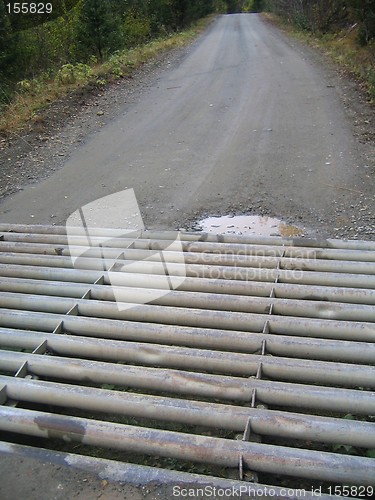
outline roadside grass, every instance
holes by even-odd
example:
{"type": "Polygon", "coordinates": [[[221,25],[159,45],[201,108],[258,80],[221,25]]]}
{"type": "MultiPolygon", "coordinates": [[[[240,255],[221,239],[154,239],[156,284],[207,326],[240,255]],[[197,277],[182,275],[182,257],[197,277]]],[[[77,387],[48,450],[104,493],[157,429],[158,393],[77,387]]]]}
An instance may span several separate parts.
{"type": "Polygon", "coordinates": [[[173,49],[185,46],[194,40],[199,34],[203,32],[215,16],[208,16],[194,24],[191,28],[177,33],[158,38],[136,47],[115,52],[107,60],[100,62],[93,56],[88,64],[67,64],[49,73],[40,74],[37,78],[18,82],[12,97],[0,110],[0,134],[6,135],[20,130],[28,123],[36,123],[41,119],[40,113],[55,101],[79,90],[88,90],[93,87],[104,86],[120,78],[131,77],[132,73],[144,64],[161,54],[173,49]]]}
{"type": "Polygon", "coordinates": [[[358,26],[351,26],[336,33],[322,34],[314,33],[307,31],[303,31],[290,24],[273,14],[263,12],[263,16],[269,21],[280,27],[297,38],[320,50],[349,74],[355,77],[358,81],[360,88],[366,92],[372,104],[375,104],[375,40],[372,40],[368,45],[364,46],[359,45],[358,40],[358,26]]]}

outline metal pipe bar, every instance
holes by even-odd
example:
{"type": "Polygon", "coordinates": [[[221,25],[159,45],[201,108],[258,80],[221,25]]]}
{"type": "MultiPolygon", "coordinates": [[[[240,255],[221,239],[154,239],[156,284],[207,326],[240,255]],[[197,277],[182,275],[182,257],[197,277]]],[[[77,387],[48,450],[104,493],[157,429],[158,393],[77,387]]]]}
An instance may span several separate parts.
{"type": "MultiPolygon", "coordinates": [[[[69,344],[72,348],[71,354],[75,355],[84,353],[95,358],[102,348],[108,347],[102,354],[107,353],[108,358],[121,362],[160,366],[165,367],[192,370],[198,370],[203,368],[207,372],[220,373],[239,376],[255,376],[260,363],[262,363],[263,376],[275,379],[325,384],[334,384],[345,387],[364,387],[375,388],[375,367],[370,366],[296,359],[219,351],[206,350],[137,342],[116,341],[109,345],[104,342],[100,343],[96,340],[90,343],[85,337],[69,344]],[[82,345],[78,347],[80,341],[82,345]]],[[[51,338],[49,346],[53,351],[53,345],[58,345],[62,350],[61,344],[66,347],[69,343],[62,338],[59,346],[58,339],[51,338]]],[[[42,340],[50,341],[51,334],[46,334],[42,340]]],[[[6,342],[14,342],[11,338],[6,342]]]]}
{"type": "MultiPolygon", "coordinates": [[[[375,319],[375,310],[369,307],[365,308],[358,306],[345,306],[334,304],[327,309],[327,305],[314,301],[304,300],[303,304],[296,302],[292,299],[270,298],[264,299],[253,296],[251,302],[245,297],[222,294],[196,292],[170,291],[167,295],[154,300],[154,294],[156,289],[128,288],[113,286],[109,289],[98,285],[90,285],[91,297],[96,300],[120,300],[124,302],[146,303],[151,301],[155,304],[164,305],[230,310],[240,312],[265,312],[275,302],[280,310],[280,314],[284,314],[283,305],[296,311],[295,316],[314,316],[314,311],[324,309],[323,315],[329,314],[331,318],[352,320],[356,318],[363,321],[375,319]]],[[[25,293],[41,293],[46,292],[51,295],[57,295],[80,298],[86,291],[85,285],[81,285],[73,283],[55,282],[2,278],[0,282],[0,290],[25,293]]],[[[160,290],[162,296],[165,290],[160,290]]]]}
{"type": "MultiPolygon", "coordinates": [[[[291,245],[297,247],[302,246],[326,248],[375,250],[375,243],[370,241],[352,240],[324,239],[317,240],[305,238],[263,237],[248,235],[236,235],[232,234],[218,235],[199,232],[178,232],[179,236],[182,241],[205,242],[210,242],[252,244],[262,244],[280,246],[291,245]]],[[[34,225],[10,224],[2,223],[0,226],[0,232],[6,233],[13,232],[13,233],[66,235],[68,227],[64,226],[34,225]]],[[[137,234],[139,238],[150,239],[174,240],[178,231],[148,231],[135,231],[131,234],[137,234]]],[[[117,229],[101,228],[90,228],[90,234],[97,236],[112,236],[117,229]]],[[[81,235],[83,231],[81,226],[76,227],[68,225],[69,234],[73,234],[81,235]]]]}
{"type": "MultiPolygon", "coordinates": [[[[363,274],[352,274],[319,272],[296,269],[292,270],[278,269],[248,268],[229,266],[212,266],[196,264],[188,264],[168,263],[168,271],[170,276],[223,279],[247,281],[258,281],[273,282],[277,279],[283,283],[338,286],[375,289],[375,276],[363,274]]],[[[92,259],[81,256],[75,266],[80,268],[105,272],[116,264],[115,272],[128,273],[165,275],[165,268],[161,262],[140,261],[120,261],[116,259],[92,259]]],[[[10,264],[53,267],[72,269],[73,265],[70,257],[9,253],[0,253],[0,263],[9,265],[10,264]]]]}
{"type": "Polygon", "coordinates": [[[351,331],[350,337],[346,336],[344,330],[338,339],[350,339],[362,341],[373,341],[375,337],[375,323],[361,322],[340,321],[332,319],[299,318],[294,316],[287,317],[281,316],[272,316],[262,313],[256,314],[214,310],[209,311],[191,308],[169,307],[146,304],[116,303],[82,299],[71,299],[64,297],[55,297],[36,295],[16,294],[0,292],[0,302],[4,308],[25,309],[29,311],[34,311],[58,314],[66,314],[73,307],[77,306],[79,314],[83,316],[101,318],[175,325],[248,331],[260,331],[266,321],[270,320],[270,328],[274,323],[276,327],[287,325],[287,331],[279,331],[286,334],[292,333],[292,326],[300,326],[299,332],[303,332],[301,326],[309,327],[310,331],[305,335],[314,336],[311,330],[316,326],[320,336],[327,337],[327,331],[332,326],[336,327],[340,325],[344,329],[351,331]],[[361,332],[360,337],[355,337],[354,328],[361,332]]]}
{"type": "MultiPolygon", "coordinates": [[[[307,339],[265,334],[249,334],[245,332],[230,332],[217,330],[211,332],[207,331],[195,332],[188,340],[184,339],[173,344],[230,351],[253,353],[261,352],[263,343],[267,342],[267,353],[274,356],[296,357],[306,359],[315,359],[344,362],[352,362],[364,365],[375,363],[375,343],[369,343],[307,339]]],[[[20,330],[0,327],[0,346],[15,348],[35,348],[47,339],[49,348],[58,354],[90,357],[98,359],[102,357],[106,359],[119,360],[119,349],[123,341],[78,336],[58,335],[27,330],[20,330]]],[[[155,335],[147,341],[158,340],[162,345],[166,340],[155,335]]]]}
{"type": "Polygon", "coordinates": [[[171,457],[176,459],[210,463],[228,467],[237,467],[240,454],[242,455],[246,465],[256,471],[289,475],[323,480],[366,485],[373,485],[375,476],[375,463],[373,459],[283,447],[203,436],[105,422],[8,407],[0,407],[0,425],[2,430],[42,437],[48,437],[52,434],[55,438],[66,439],[88,445],[109,447],[144,454],[171,457]]]}
{"type": "MultiPolygon", "coordinates": [[[[306,284],[317,285],[341,286],[357,288],[366,288],[373,289],[375,286],[375,280],[373,276],[357,274],[329,273],[300,270],[268,269],[258,268],[246,268],[218,266],[174,264],[168,264],[168,271],[170,275],[198,278],[211,278],[227,280],[254,281],[274,282],[277,280],[282,283],[306,284]]],[[[121,262],[117,261],[114,271],[121,272],[135,273],[164,274],[164,269],[150,262],[145,261],[132,263],[125,261],[121,262]]],[[[90,264],[80,260],[80,265],[85,266],[90,264]]],[[[57,266],[57,261],[52,262],[57,266]]]]}
{"type": "MultiPolygon", "coordinates": [[[[203,365],[206,371],[210,371],[245,376],[255,375],[260,362],[262,363],[263,373],[266,377],[274,378],[289,379],[306,382],[334,383],[340,386],[356,387],[361,386],[375,388],[375,367],[370,366],[297,359],[228,352],[170,346],[149,343],[117,341],[117,360],[132,363],[151,365],[156,364],[162,366],[186,369],[200,369],[203,365]]],[[[84,343],[89,339],[83,338],[84,343]]]]}
{"type": "MultiPolygon", "coordinates": [[[[112,287],[83,283],[67,282],[44,280],[27,279],[12,277],[0,277],[0,291],[5,292],[33,294],[39,294],[46,293],[51,296],[56,296],[74,298],[81,298],[89,288],[96,293],[97,297],[102,297],[98,300],[115,300],[114,294],[115,290],[121,291],[124,289],[120,287],[115,287],[112,292],[112,287]]],[[[133,288],[126,288],[125,290],[130,296],[130,293],[133,288]]],[[[145,289],[146,293],[149,293],[149,289],[145,289]]]]}
{"type": "MultiPolygon", "coordinates": [[[[8,231],[0,235],[0,273],[4,269],[4,277],[0,282],[0,302],[5,308],[0,314],[0,347],[10,350],[0,352],[0,371],[13,377],[0,376],[3,397],[33,403],[79,408],[83,411],[108,412],[193,425],[221,426],[236,431],[246,429],[243,440],[247,445],[248,431],[291,439],[300,439],[353,446],[374,447],[374,424],[344,419],[344,430],[339,419],[293,414],[278,408],[299,408],[343,416],[348,414],[375,415],[375,252],[375,243],[296,239],[240,237],[136,231],[132,234],[121,231],[95,229],[88,241],[82,229],[49,231],[35,227],[22,232],[20,226],[8,226],[8,231]],[[259,423],[255,430],[246,407],[239,406],[238,400],[251,404],[252,420],[259,423]],[[88,385],[112,384],[118,391],[104,391],[88,385]],[[188,400],[155,396],[149,394],[157,394],[188,395],[188,400]],[[127,394],[122,391],[129,387],[148,394],[127,394]],[[39,382],[31,377],[57,380],[65,383],[39,382]],[[180,288],[172,290],[164,286],[167,280],[180,288]],[[349,433],[349,441],[342,441],[342,433],[349,433]]],[[[228,455],[242,468],[274,473],[297,475],[295,469],[299,459],[302,464],[302,477],[311,477],[311,464],[305,463],[305,456],[311,463],[322,458],[320,453],[296,449],[292,457],[279,446],[260,445],[260,449],[237,452],[238,441],[229,439],[228,455]],[[259,463],[255,469],[248,459],[255,456],[259,463]],[[275,463],[263,466],[270,453],[275,463]],[[282,460],[282,471],[274,468],[282,460]]],[[[160,455],[160,446],[165,444],[166,456],[183,460],[196,453],[202,462],[208,446],[211,463],[221,462],[222,439],[202,442],[198,436],[182,435],[182,439],[193,440],[193,448],[169,432],[147,429],[149,441],[145,446],[160,455]]],[[[89,442],[109,446],[115,430],[90,419],[89,442]]],[[[4,424],[19,426],[20,432],[44,432],[44,424],[20,413],[18,421],[4,424]]],[[[61,437],[70,439],[70,432],[82,441],[80,421],[63,420],[56,423],[61,437]],[[63,428],[68,421],[73,427],[63,428]]],[[[131,443],[131,450],[148,453],[136,428],[121,437],[120,449],[131,443]]],[[[336,465],[325,453],[318,473],[336,465]]],[[[52,415],[46,434],[52,433],[57,417],[52,415]]],[[[342,462],[338,466],[349,468],[350,464],[342,462]]]]}
{"type": "MultiPolygon", "coordinates": [[[[124,236],[116,236],[106,239],[94,236],[88,241],[84,232],[79,236],[68,236],[70,237],[47,235],[49,236],[23,235],[11,233],[5,233],[0,244],[1,252],[20,252],[55,255],[80,255],[84,252],[88,252],[91,256],[101,257],[104,247],[106,256],[110,257],[111,253],[118,255],[119,249],[131,248],[137,250],[168,251],[172,248],[166,248],[166,243],[170,244],[170,240],[157,240],[128,238],[124,236]]],[[[328,249],[304,247],[261,245],[250,245],[241,243],[223,244],[219,242],[189,242],[177,240],[176,251],[187,253],[217,254],[239,256],[285,257],[287,258],[354,261],[365,262],[375,262],[375,255],[373,251],[365,250],[328,249]]]]}
{"type": "MultiPolygon", "coordinates": [[[[104,243],[96,246],[88,246],[88,243],[80,245],[52,243],[25,243],[21,241],[15,242],[0,241],[0,251],[8,253],[19,253],[50,255],[54,256],[58,255],[66,257],[73,256],[80,256],[84,254],[86,257],[97,258],[102,258],[104,253],[106,258],[117,258],[122,251],[126,251],[127,247],[123,241],[124,247],[119,246],[108,246],[104,243]]],[[[149,249],[136,249],[133,244],[129,250],[132,250],[132,254],[137,257],[139,251],[149,251],[149,249]]]]}
{"type": "MultiPolygon", "coordinates": [[[[217,346],[221,345],[218,335],[232,335],[239,332],[239,327],[235,332],[221,328],[214,329],[208,328],[189,327],[182,325],[155,324],[144,321],[139,322],[77,316],[52,314],[33,311],[21,311],[0,309],[0,325],[11,328],[31,329],[46,331],[53,331],[59,324],[64,323],[64,330],[68,333],[94,337],[152,342],[156,340],[160,343],[183,345],[191,345],[211,347],[211,342],[217,346]]],[[[331,339],[348,341],[367,342],[374,342],[374,331],[372,325],[324,320],[300,320],[292,318],[277,317],[277,320],[267,315],[260,315],[249,318],[249,328],[240,333],[245,334],[261,333],[266,322],[268,322],[270,336],[293,336],[305,338],[331,339]]]]}
{"type": "MultiPolygon", "coordinates": [[[[297,258],[251,255],[243,255],[216,253],[205,253],[174,251],[168,248],[163,250],[163,259],[170,264],[177,263],[194,264],[223,266],[237,266],[247,268],[260,267],[264,269],[274,269],[278,267],[284,270],[298,270],[375,275],[375,262],[349,261],[297,258]]],[[[113,242],[119,244],[118,253],[115,248],[107,248],[99,246],[100,240],[97,247],[88,245],[87,239],[77,241],[83,246],[72,246],[66,247],[65,258],[71,256],[81,256],[80,260],[89,258],[103,260],[115,259],[119,253],[123,253],[125,261],[137,261],[146,260],[160,262],[160,251],[128,248],[123,249],[120,245],[121,241],[113,242]],[[105,258],[100,258],[102,253],[105,258]]],[[[50,249],[51,255],[44,255],[14,252],[20,258],[24,258],[27,264],[29,259],[45,261],[47,256],[50,260],[59,255],[61,261],[64,257],[64,247],[60,247],[60,243],[56,242],[54,247],[50,249]]],[[[12,252],[2,252],[6,255],[12,255],[12,252]]]]}
{"type": "Polygon", "coordinates": [[[156,396],[77,386],[33,380],[23,380],[10,377],[0,376],[0,384],[5,385],[8,398],[19,401],[73,408],[90,411],[119,414],[139,418],[146,418],[192,425],[199,425],[242,432],[250,418],[252,431],[258,434],[297,439],[313,440],[319,442],[343,444],[368,448],[375,447],[375,423],[348,420],[261,409],[156,396]]]}
{"type": "MultiPolygon", "coordinates": [[[[235,264],[242,267],[252,267],[275,268],[280,260],[280,267],[287,269],[322,270],[329,272],[348,272],[374,274],[374,265],[370,262],[327,260],[312,258],[290,258],[259,255],[234,254],[198,252],[182,252],[163,248],[163,254],[166,261],[172,263],[180,263],[182,258],[188,264],[203,264],[229,266],[235,264]]],[[[89,246],[86,240],[82,239],[80,246],[67,245],[67,240],[64,246],[58,242],[52,245],[31,245],[21,242],[17,245],[13,245],[1,243],[0,247],[4,253],[10,253],[14,250],[18,253],[20,249],[27,254],[27,250],[31,251],[30,255],[38,253],[54,256],[79,256],[83,255],[87,258],[102,258],[103,253],[106,259],[116,258],[121,250],[123,251],[125,260],[160,260],[159,251],[123,247],[120,241],[114,241],[112,245],[118,244],[118,247],[106,248],[99,239],[98,246],[89,246]]],[[[128,241],[125,245],[131,245],[128,241]]]]}
{"type": "MultiPolygon", "coordinates": [[[[128,288],[115,286],[90,285],[90,299],[101,301],[124,302],[136,304],[144,304],[149,303],[166,306],[215,310],[249,313],[267,313],[273,304],[273,314],[287,316],[316,317],[327,317],[331,319],[354,321],[364,321],[375,322],[375,307],[366,305],[332,303],[325,301],[274,298],[270,297],[266,298],[252,296],[250,301],[248,296],[195,292],[188,292],[171,290],[165,295],[165,289],[128,288]],[[157,291],[160,295],[155,298],[157,291]]],[[[13,293],[36,294],[69,298],[80,298],[87,292],[87,285],[46,281],[5,278],[0,278],[0,291],[13,293]]]]}
{"type": "MultiPolygon", "coordinates": [[[[4,277],[25,278],[39,280],[52,280],[64,282],[89,283],[93,283],[106,274],[102,273],[104,272],[83,269],[40,267],[24,265],[0,264],[0,275],[4,277]]],[[[151,283],[155,281],[154,276],[150,276],[151,283]]],[[[133,274],[124,275],[125,279],[127,275],[131,279],[133,274]]],[[[155,277],[160,282],[160,277],[156,276],[155,277]]],[[[138,275],[134,275],[135,278],[138,275]]]]}
{"type": "MultiPolygon", "coordinates": [[[[341,288],[325,286],[315,286],[299,284],[260,282],[248,282],[232,280],[186,277],[178,287],[178,291],[213,293],[228,293],[237,295],[269,297],[273,289],[277,298],[323,300],[328,300],[332,302],[339,302],[359,304],[375,305],[375,290],[354,288],[341,288]]],[[[12,278],[51,281],[63,283],[92,284],[99,278],[103,277],[105,285],[111,285],[112,273],[92,271],[81,269],[63,269],[22,265],[12,265],[0,264],[0,276],[12,278]]],[[[148,288],[154,289],[161,288],[165,285],[165,277],[147,274],[125,273],[116,273],[116,282],[118,286],[148,288]]]]}
{"type": "Polygon", "coordinates": [[[219,399],[250,401],[253,391],[256,390],[257,400],[266,404],[290,407],[308,408],[365,415],[375,415],[375,392],[328,387],[312,386],[292,383],[267,381],[254,378],[245,379],[220,375],[205,374],[178,370],[134,366],[83,360],[7,351],[0,350],[0,370],[15,371],[26,362],[29,373],[42,377],[50,377],[66,380],[83,381],[101,384],[112,384],[121,386],[183,394],[219,399]]]}

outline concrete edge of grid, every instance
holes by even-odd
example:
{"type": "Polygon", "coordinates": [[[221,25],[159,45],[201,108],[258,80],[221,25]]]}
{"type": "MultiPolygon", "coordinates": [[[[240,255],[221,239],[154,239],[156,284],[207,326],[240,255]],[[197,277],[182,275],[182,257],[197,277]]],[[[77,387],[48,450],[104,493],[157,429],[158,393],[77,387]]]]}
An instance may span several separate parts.
{"type": "Polygon", "coordinates": [[[156,468],[148,466],[121,462],[100,458],[60,452],[56,451],[0,441],[0,457],[13,457],[46,466],[52,464],[93,474],[102,480],[139,487],[152,486],[162,486],[166,488],[177,488],[181,491],[189,488],[195,490],[209,488],[210,492],[219,490],[238,491],[242,493],[241,498],[269,497],[288,500],[309,499],[318,497],[322,500],[339,499],[345,497],[328,495],[315,491],[289,488],[276,487],[243,481],[218,478],[216,477],[156,468]]]}

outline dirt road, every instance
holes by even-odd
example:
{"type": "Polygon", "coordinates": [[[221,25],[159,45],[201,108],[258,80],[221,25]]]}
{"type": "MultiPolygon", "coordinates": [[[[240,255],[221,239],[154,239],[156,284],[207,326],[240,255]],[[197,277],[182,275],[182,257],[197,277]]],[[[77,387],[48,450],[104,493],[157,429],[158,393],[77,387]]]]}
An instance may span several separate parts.
{"type": "MultiPolygon", "coordinates": [[[[345,110],[342,99],[350,99],[350,90],[337,76],[334,70],[322,65],[312,51],[291,40],[258,16],[244,14],[219,17],[177,63],[165,67],[149,86],[127,103],[118,98],[112,105],[116,115],[92,134],[77,148],[67,146],[62,167],[47,179],[3,200],[0,206],[1,221],[19,223],[64,223],[69,214],[85,203],[126,188],[134,188],[147,228],[172,228],[189,227],[203,215],[223,215],[229,213],[268,214],[304,226],[307,234],[372,238],[375,232],[374,187],[370,182],[375,170],[370,161],[371,149],[353,130],[352,117],[345,110]]],[[[367,123],[368,115],[357,112],[355,117],[367,123]]],[[[91,112],[97,117],[101,103],[91,112]]],[[[55,157],[62,145],[56,142],[55,157]]]]}
{"type": "MultiPolygon", "coordinates": [[[[192,226],[202,215],[223,215],[228,213],[267,214],[304,226],[310,235],[362,237],[375,240],[374,167],[372,144],[364,133],[371,125],[371,110],[356,95],[350,82],[339,77],[334,69],[322,63],[319,55],[286,36],[256,15],[220,16],[200,39],[184,53],[168,59],[148,76],[143,73],[131,83],[125,82],[99,93],[59,130],[43,138],[49,132],[44,130],[29,143],[15,140],[2,151],[2,174],[14,185],[15,167],[25,169],[27,176],[35,181],[48,172],[49,178],[25,186],[19,192],[3,197],[0,206],[0,221],[18,223],[64,223],[68,215],[85,203],[126,188],[134,188],[147,227],[172,229],[192,226]],[[16,154],[16,143],[32,147],[26,154],[16,154]]],[[[63,498],[168,498],[168,496],[126,486],[109,485],[86,473],[74,472],[41,462],[2,457],[2,498],[58,499],[63,498]]]]}

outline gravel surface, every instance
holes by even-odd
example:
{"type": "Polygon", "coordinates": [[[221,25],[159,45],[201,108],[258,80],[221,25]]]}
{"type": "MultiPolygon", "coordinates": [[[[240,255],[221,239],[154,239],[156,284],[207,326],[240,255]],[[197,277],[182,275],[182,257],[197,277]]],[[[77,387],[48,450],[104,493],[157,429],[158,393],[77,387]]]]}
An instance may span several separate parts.
{"type": "Polygon", "coordinates": [[[0,200],[4,200],[10,195],[24,190],[29,186],[49,177],[56,171],[62,168],[73,152],[83,146],[90,137],[101,130],[106,124],[122,114],[133,104],[142,98],[142,93],[159,77],[173,65],[178,65],[188,47],[173,50],[160,54],[134,72],[131,77],[122,78],[105,86],[93,85],[83,89],[79,89],[74,93],[53,103],[46,109],[42,111],[21,132],[0,136],[0,200]]]}

